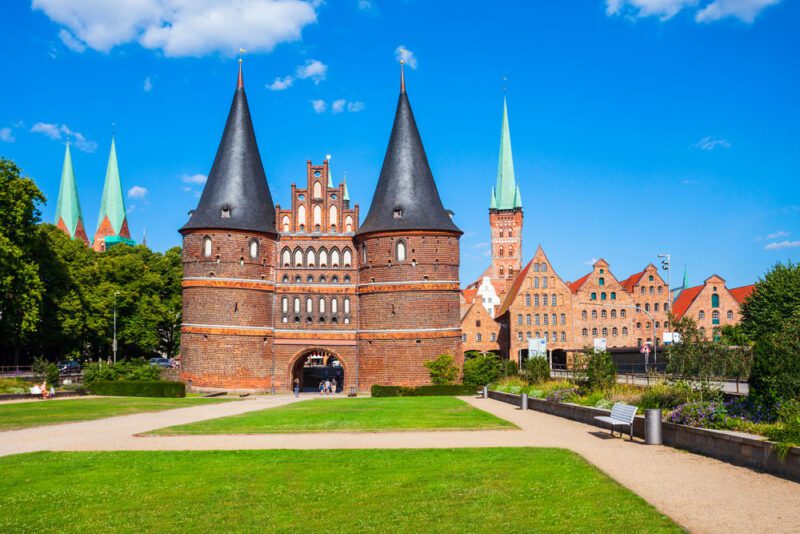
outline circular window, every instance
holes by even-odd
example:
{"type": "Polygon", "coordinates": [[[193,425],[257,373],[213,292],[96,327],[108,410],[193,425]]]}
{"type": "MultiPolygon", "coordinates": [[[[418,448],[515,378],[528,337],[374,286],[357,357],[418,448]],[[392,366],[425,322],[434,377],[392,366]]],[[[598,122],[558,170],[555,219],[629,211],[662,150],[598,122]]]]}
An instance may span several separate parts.
{"type": "Polygon", "coordinates": [[[315,177],[319,177],[321,175],[320,171],[315,171],[314,174],[315,177]]]}
{"type": "Polygon", "coordinates": [[[332,200],[336,200],[337,199],[337,195],[336,194],[332,194],[331,197],[332,200]]]}
{"type": "Polygon", "coordinates": [[[305,199],[305,197],[302,193],[301,195],[298,195],[298,200],[302,200],[301,201],[305,199]]]}

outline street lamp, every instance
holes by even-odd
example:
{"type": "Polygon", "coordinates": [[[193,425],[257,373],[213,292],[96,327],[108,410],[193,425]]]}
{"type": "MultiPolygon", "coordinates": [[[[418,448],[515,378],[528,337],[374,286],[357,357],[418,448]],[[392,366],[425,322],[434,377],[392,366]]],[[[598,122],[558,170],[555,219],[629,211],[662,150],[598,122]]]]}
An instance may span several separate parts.
{"type": "Polygon", "coordinates": [[[669,253],[662,254],[658,254],[658,258],[661,258],[661,263],[662,269],[667,272],[668,281],[668,311],[671,311],[672,302],[671,287],[671,258],[669,253]]]}
{"type": "Polygon", "coordinates": [[[120,292],[115,290],[113,294],[114,300],[113,323],[113,343],[112,347],[113,351],[113,359],[115,365],[117,362],[117,322],[116,303],[116,299],[120,292]]]}

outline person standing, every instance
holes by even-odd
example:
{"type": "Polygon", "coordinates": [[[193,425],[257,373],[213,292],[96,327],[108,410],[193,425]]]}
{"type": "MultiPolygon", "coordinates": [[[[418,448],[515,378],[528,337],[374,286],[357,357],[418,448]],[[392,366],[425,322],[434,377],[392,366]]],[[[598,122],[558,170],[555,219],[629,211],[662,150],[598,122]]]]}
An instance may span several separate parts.
{"type": "Polygon", "coordinates": [[[324,381],[322,380],[320,380],[319,385],[319,393],[321,396],[324,395],[324,381]]]}
{"type": "Polygon", "coordinates": [[[331,392],[334,397],[335,397],[337,390],[337,382],[336,378],[333,378],[331,382],[331,392]]]}
{"type": "Polygon", "coordinates": [[[294,394],[296,398],[299,397],[300,385],[299,380],[300,379],[296,378],[294,379],[293,388],[294,394]]]}
{"type": "Polygon", "coordinates": [[[330,393],[331,384],[330,379],[326,378],[325,381],[325,389],[326,395],[327,397],[330,393]]]}

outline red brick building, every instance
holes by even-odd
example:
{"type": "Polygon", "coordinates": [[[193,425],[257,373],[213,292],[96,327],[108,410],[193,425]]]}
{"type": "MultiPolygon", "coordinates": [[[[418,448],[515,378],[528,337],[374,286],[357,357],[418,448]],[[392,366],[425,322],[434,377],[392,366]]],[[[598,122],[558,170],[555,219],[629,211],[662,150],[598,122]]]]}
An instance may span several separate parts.
{"type": "Polygon", "coordinates": [[[334,184],[327,160],[318,166],[307,161],[303,185],[292,185],[290,206],[273,205],[252,125],[240,68],[237,88],[214,163],[198,205],[183,228],[184,297],[181,351],[182,378],[196,387],[234,389],[290,389],[296,379],[304,389],[315,389],[322,378],[337,379],[339,390],[367,389],[374,384],[416,385],[430,382],[424,363],[442,353],[453,354],[460,365],[462,357],[459,294],[459,231],[442,205],[419,134],[403,80],[391,136],[373,200],[363,224],[359,226],[359,206],[351,206],[346,183],[334,184]]]}
{"type": "Polygon", "coordinates": [[[724,279],[715,274],[705,280],[702,285],[686,288],[679,294],[674,303],[674,314],[677,319],[687,316],[692,318],[696,323],[701,334],[708,339],[715,339],[719,337],[722,326],[738,324],[741,319],[740,306],[753,291],[755,286],[749,285],[728,289],[724,279]]]}

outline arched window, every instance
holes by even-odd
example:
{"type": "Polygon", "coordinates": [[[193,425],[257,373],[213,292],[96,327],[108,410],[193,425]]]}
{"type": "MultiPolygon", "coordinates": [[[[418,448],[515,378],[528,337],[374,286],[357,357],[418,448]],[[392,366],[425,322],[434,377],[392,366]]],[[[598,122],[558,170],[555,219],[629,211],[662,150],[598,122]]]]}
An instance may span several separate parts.
{"type": "Polygon", "coordinates": [[[591,318],[593,319],[597,319],[597,310],[592,310],[591,313],[591,318]]]}
{"type": "Polygon", "coordinates": [[[704,310],[700,310],[698,313],[698,319],[703,319],[705,318],[705,314],[704,310]]]}
{"type": "Polygon", "coordinates": [[[551,323],[552,325],[556,325],[557,323],[557,316],[555,313],[551,315],[551,323]]]}
{"type": "Polygon", "coordinates": [[[534,319],[534,324],[536,325],[540,325],[540,314],[535,314],[534,319]]]}
{"type": "Polygon", "coordinates": [[[513,247],[510,246],[509,248],[508,255],[509,257],[513,257],[513,247]]]}
{"type": "Polygon", "coordinates": [[[705,328],[701,327],[700,329],[699,327],[699,335],[703,338],[705,338],[705,328]]]}
{"type": "Polygon", "coordinates": [[[534,272],[539,272],[540,267],[539,263],[534,263],[534,272]]]}
{"type": "Polygon", "coordinates": [[[306,312],[308,313],[312,313],[313,311],[313,302],[312,298],[308,297],[306,300],[306,312]]]}
{"type": "Polygon", "coordinates": [[[290,232],[290,220],[288,216],[284,216],[282,220],[282,230],[287,233],[290,232]]]}
{"type": "Polygon", "coordinates": [[[603,327],[601,332],[603,337],[607,337],[608,335],[608,329],[605,327],[603,327]]]}
{"type": "Polygon", "coordinates": [[[548,314],[544,313],[542,317],[543,323],[543,325],[549,325],[549,319],[548,314]]]}
{"type": "Polygon", "coordinates": [[[345,298],[344,300],[344,304],[343,306],[345,315],[350,313],[350,300],[349,298],[345,298]]]}
{"type": "Polygon", "coordinates": [[[642,327],[642,323],[641,322],[637,322],[636,324],[636,328],[639,329],[643,328],[642,327]]]}
{"type": "Polygon", "coordinates": [[[547,294],[543,294],[542,297],[542,304],[543,306],[547,306],[548,305],[548,301],[547,294]]]}
{"type": "Polygon", "coordinates": [[[345,248],[343,254],[343,263],[345,268],[350,268],[352,264],[352,252],[349,248],[345,248]]]}
{"type": "Polygon", "coordinates": [[[331,279],[331,283],[334,284],[338,284],[339,282],[338,276],[334,275],[333,275],[331,279]]]}
{"type": "Polygon", "coordinates": [[[607,317],[607,311],[608,310],[605,309],[601,310],[601,317],[602,319],[606,319],[607,317]]]}
{"type": "Polygon", "coordinates": [[[624,310],[620,310],[620,316],[621,318],[625,318],[626,316],[626,310],[622,309],[624,310]]]}
{"type": "Polygon", "coordinates": [[[508,238],[513,237],[513,229],[509,229],[508,232],[508,238]]]}
{"type": "Polygon", "coordinates": [[[324,315],[326,306],[325,305],[325,301],[323,297],[319,297],[319,303],[318,301],[319,313],[324,315]]]}
{"type": "Polygon", "coordinates": [[[303,255],[302,250],[298,248],[298,249],[295,250],[294,257],[295,263],[295,267],[302,267],[303,265],[303,255]]]}
{"type": "Polygon", "coordinates": [[[623,336],[627,336],[628,335],[628,331],[627,327],[623,327],[622,330],[622,334],[623,336]]]}
{"type": "Polygon", "coordinates": [[[526,306],[530,306],[531,304],[531,298],[530,294],[526,294],[525,297],[525,304],[526,306]]]}
{"type": "Polygon", "coordinates": [[[492,342],[496,342],[496,333],[492,332],[490,336],[491,343],[492,342]]]}
{"type": "Polygon", "coordinates": [[[663,286],[658,286],[658,290],[657,291],[659,295],[663,294],[663,288],[664,290],[663,286]]]}
{"type": "Polygon", "coordinates": [[[306,210],[305,205],[301,204],[298,208],[297,213],[297,220],[298,226],[302,231],[305,227],[306,223],[306,210]]]}
{"type": "Polygon", "coordinates": [[[406,245],[404,240],[398,240],[396,246],[396,259],[397,263],[405,261],[406,257],[406,245]]]}
{"type": "Polygon", "coordinates": [[[284,249],[283,248],[282,257],[282,261],[283,267],[287,268],[291,266],[291,253],[288,247],[284,249]]]}
{"type": "Polygon", "coordinates": [[[522,314],[518,314],[517,317],[517,323],[518,325],[522,325],[523,323],[523,316],[522,314]]]}
{"type": "Polygon", "coordinates": [[[717,322],[718,324],[719,320],[719,316],[720,318],[719,311],[717,310],[713,310],[712,313],[712,320],[717,322]]]}
{"type": "Polygon", "coordinates": [[[502,276],[504,275],[504,267],[501,265],[499,268],[499,275],[502,276]]]}
{"type": "Polygon", "coordinates": [[[598,333],[598,329],[595,327],[596,328],[592,328],[592,335],[593,337],[597,337],[598,333]]]}
{"type": "Polygon", "coordinates": [[[206,257],[210,257],[212,254],[212,241],[210,237],[206,235],[203,239],[203,256],[206,257]]]}
{"type": "Polygon", "coordinates": [[[539,288],[539,277],[534,277],[533,280],[533,287],[535,288],[539,288]]]}
{"type": "Polygon", "coordinates": [[[321,275],[319,278],[319,283],[323,284],[326,283],[327,279],[326,279],[325,275],[321,275]]]}
{"type": "Polygon", "coordinates": [[[615,292],[611,292],[610,296],[611,300],[616,300],[616,294],[615,292]]]}
{"type": "Polygon", "coordinates": [[[566,316],[563,312],[560,316],[560,324],[565,325],[566,323],[566,316]]]}
{"type": "Polygon", "coordinates": [[[318,205],[313,208],[313,223],[315,230],[319,231],[322,224],[322,207],[318,205]]]}
{"type": "Polygon", "coordinates": [[[645,286],[641,286],[641,294],[645,294],[646,292],[646,288],[645,286]]]}
{"type": "Polygon", "coordinates": [[[345,231],[348,232],[352,232],[353,230],[353,219],[349,214],[345,219],[345,231]]]}
{"type": "Polygon", "coordinates": [[[309,267],[315,267],[316,265],[316,254],[313,248],[309,248],[306,253],[306,266],[309,267]]]}
{"type": "Polygon", "coordinates": [[[307,278],[307,283],[312,284],[314,281],[314,279],[312,275],[308,275],[307,278]]]}
{"type": "Polygon", "coordinates": [[[534,306],[537,307],[540,305],[540,296],[537,294],[535,294],[534,297],[534,306]]]}
{"type": "Polygon", "coordinates": [[[345,275],[343,281],[345,284],[349,284],[351,280],[349,275],[345,275]]]}
{"type": "Polygon", "coordinates": [[[719,306],[719,294],[715,293],[711,295],[711,304],[712,308],[718,308],[719,306]]]}
{"type": "Polygon", "coordinates": [[[549,341],[549,334],[546,330],[544,333],[544,337],[545,341],[549,341]]]}
{"type": "Polygon", "coordinates": [[[597,300],[597,294],[596,292],[592,292],[590,297],[592,301],[593,300],[597,300]]]}
{"type": "Polygon", "coordinates": [[[297,282],[298,284],[302,282],[302,279],[300,275],[296,275],[294,280],[296,284],[297,282]]]}
{"type": "Polygon", "coordinates": [[[331,266],[335,268],[338,268],[340,264],[340,254],[338,250],[334,248],[331,252],[331,266]]]}
{"type": "Polygon", "coordinates": [[[654,293],[654,286],[649,286],[649,294],[653,295],[654,293]]]}
{"type": "Polygon", "coordinates": [[[587,320],[588,316],[588,314],[586,310],[582,310],[581,314],[582,320],[587,320]]]}
{"type": "Polygon", "coordinates": [[[612,336],[615,337],[618,335],[618,331],[617,327],[613,327],[612,330],[612,336]]]}
{"type": "Polygon", "coordinates": [[[288,275],[284,275],[282,279],[282,282],[285,283],[289,283],[289,279],[288,275]]]}
{"type": "Polygon", "coordinates": [[[728,320],[732,320],[734,319],[734,315],[733,311],[729,310],[727,313],[727,318],[728,320]]]}
{"type": "Polygon", "coordinates": [[[293,310],[294,308],[294,313],[300,313],[300,310],[301,302],[299,297],[296,297],[295,296],[293,305],[294,303],[293,310]]]}
{"type": "Polygon", "coordinates": [[[504,248],[505,247],[501,246],[499,248],[499,257],[504,257],[504,248]]]}
{"type": "Polygon", "coordinates": [[[338,209],[335,205],[331,205],[329,209],[329,225],[333,228],[337,227],[338,219],[338,209]]]}
{"type": "Polygon", "coordinates": [[[547,272],[548,268],[546,263],[542,263],[541,266],[541,271],[543,272],[547,272]]]}
{"type": "Polygon", "coordinates": [[[284,313],[288,313],[288,299],[287,297],[283,297],[282,300],[282,312],[284,313]]]}
{"type": "Polygon", "coordinates": [[[327,249],[322,248],[319,252],[319,263],[320,267],[327,267],[328,261],[328,254],[326,250],[327,249]]]}
{"type": "Polygon", "coordinates": [[[562,330],[560,337],[560,341],[565,342],[566,340],[566,333],[563,331],[562,330]]]}
{"type": "Polygon", "coordinates": [[[527,325],[531,325],[531,314],[527,314],[526,317],[526,323],[527,325]]]}
{"type": "Polygon", "coordinates": [[[319,182],[315,182],[313,186],[313,194],[314,198],[321,198],[322,196],[322,190],[321,183],[319,182]]]}
{"type": "Polygon", "coordinates": [[[610,313],[610,315],[612,319],[616,319],[617,315],[617,311],[613,309],[612,309],[610,313]]]}
{"type": "Polygon", "coordinates": [[[499,231],[499,237],[502,238],[504,237],[504,230],[501,228],[499,231]]]}
{"type": "Polygon", "coordinates": [[[331,303],[331,313],[334,314],[338,313],[338,301],[336,298],[332,298],[331,303]]]}
{"type": "Polygon", "coordinates": [[[603,300],[603,301],[607,299],[607,295],[606,292],[601,292],[601,300],[603,300]]]}
{"type": "Polygon", "coordinates": [[[587,328],[583,328],[581,332],[582,334],[582,336],[587,337],[588,335],[588,330],[587,328]]]}
{"type": "Polygon", "coordinates": [[[604,277],[599,277],[598,282],[598,283],[600,286],[604,286],[604,277]]]}
{"type": "Polygon", "coordinates": [[[556,306],[557,304],[557,298],[556,294],[551,294],[551,306],[556,306]]]}
{"type": "Polygon", "coordinates": [[[542,288],[547,288],[548,286],[548,280],[546,276],[543,276],[542,279],[542,288]]]}

